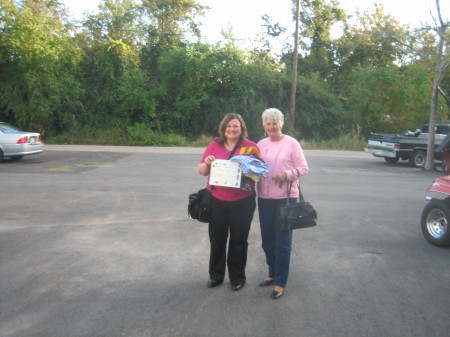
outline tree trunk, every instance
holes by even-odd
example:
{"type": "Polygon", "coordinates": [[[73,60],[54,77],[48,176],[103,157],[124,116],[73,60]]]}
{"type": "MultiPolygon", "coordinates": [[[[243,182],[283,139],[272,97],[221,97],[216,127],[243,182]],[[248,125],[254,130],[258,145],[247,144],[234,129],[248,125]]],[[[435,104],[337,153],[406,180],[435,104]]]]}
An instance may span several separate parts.
{"type": "Polygon", "coordinates": [[[433,86],[431,102],[431,107],[429,123],[428,137],[427,148],[427,156],[425,165],[424,170],[430,170],[434,169],[435,163],[434,159],[435,137],[435,130],[437,111],[437,101],[438,97],[437,92],[436,75],[435,73],[435,78],[433,82],[433,86]]]}

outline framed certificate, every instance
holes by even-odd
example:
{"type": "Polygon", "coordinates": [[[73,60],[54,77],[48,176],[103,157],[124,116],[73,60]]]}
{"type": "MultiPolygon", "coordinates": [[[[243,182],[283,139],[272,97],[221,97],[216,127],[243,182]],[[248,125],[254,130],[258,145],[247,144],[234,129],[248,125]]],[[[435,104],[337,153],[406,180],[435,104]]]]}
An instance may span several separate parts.
{"type": "Polygon", "coordinates": [[[235,188],[240,188],[242,172],[239,162],[234,162],[227,160],[223,160],[217,159],[212,162],[209,182],[211,186],[212,185],[223,186],[235,188]]]}

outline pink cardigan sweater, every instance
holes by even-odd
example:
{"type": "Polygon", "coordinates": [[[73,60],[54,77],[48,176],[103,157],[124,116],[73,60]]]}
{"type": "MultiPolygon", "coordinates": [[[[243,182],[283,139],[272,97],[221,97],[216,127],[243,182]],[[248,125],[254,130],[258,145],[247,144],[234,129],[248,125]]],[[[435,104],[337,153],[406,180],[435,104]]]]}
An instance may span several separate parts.
{"type": "MultiPolygon", "coordinates": [[[[298,180],[299,176],[305,176],[309,170],[307,162],[302,149],[298,141],[294,138],[285,134],[279,142],[273,142],[268,138],[263,139],[257,144],[263,159],[268,166],[269,172],[258,184],[258,197],[266,199],[282,199],[287,197],[287,182],[283,182],[281,186],[276,182],[272,178],[282,171],[286,171],[288,181],[298,180]]],[[[296,182],[292,186],[290,196],[292,198],[298,197],[298,188],[296,182]]]]}

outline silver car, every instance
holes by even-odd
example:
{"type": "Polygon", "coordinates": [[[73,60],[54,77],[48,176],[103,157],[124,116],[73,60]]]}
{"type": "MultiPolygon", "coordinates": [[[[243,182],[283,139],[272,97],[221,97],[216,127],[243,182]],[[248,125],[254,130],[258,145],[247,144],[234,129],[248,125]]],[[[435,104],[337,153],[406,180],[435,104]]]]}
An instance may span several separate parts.
{"type": "Polygon", "coordinates": [[[3,159],[3,157],[9,157],[13,159],[20,159],[24,156],[38,154],[43,151],[43,144],[41,136],[39,133],[23,131],[7,123],[0,122],[0,163],[3,159]]]}

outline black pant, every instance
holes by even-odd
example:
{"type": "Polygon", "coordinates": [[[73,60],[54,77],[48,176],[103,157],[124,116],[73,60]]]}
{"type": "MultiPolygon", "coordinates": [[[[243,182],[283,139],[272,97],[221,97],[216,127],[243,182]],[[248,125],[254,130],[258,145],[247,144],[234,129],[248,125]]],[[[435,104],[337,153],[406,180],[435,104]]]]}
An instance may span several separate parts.
{"type": "Polygon", "coordinates": [[[209,235],[211,246],[209,269],[210,279],[218,281],[224,281],[226,265],[228,266],[228,271],[230,282],[233,285],[246,282],[245,270],[247,259],[248,241],[248,237],[254,212],[256,207],[255,194],[244,199],[236,201],[224,201],[214,198],[212,200],[212,217],[209,226],[209,235]],[[228,232],[230,236],[227,256],[227,248],[228,232]]]}

